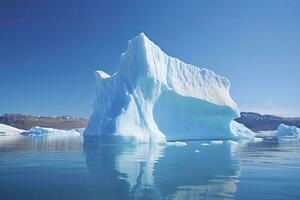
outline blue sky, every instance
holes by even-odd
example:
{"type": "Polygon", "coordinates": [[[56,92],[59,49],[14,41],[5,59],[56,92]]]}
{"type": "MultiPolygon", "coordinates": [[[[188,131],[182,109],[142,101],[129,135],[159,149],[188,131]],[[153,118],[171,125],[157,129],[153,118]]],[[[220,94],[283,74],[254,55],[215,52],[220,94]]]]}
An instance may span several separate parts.
{"type": "Polygon", "coordinates": [[[191,1],[138,1],[119,1],[37,0],[0,0],[0,114],[7,113],[22,113],[38,115],[61,115],[68,114],[87,117],[91,113],[95,90],[94,70],[101,69],[111,73],[117,71],[121,53],[126,50],[128,40],[142,31],[168,54],[189,63],[214,70],[217,74],[228,77],[231,82],[231,93],[233,98],[237,103],[241,111],[253,111],[290,116],[300,116],[300,97],[299,86],[300,64],[300,0],[255,0],[217,1],[213,0],[191,1]]]}

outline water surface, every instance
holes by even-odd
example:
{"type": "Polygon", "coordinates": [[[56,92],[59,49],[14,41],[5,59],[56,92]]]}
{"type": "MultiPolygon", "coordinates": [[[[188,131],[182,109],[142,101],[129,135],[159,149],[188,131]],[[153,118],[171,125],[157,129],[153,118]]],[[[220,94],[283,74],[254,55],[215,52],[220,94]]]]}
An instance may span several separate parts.
{"type": "Polygon", "coordinates": [[[84,143],[81,137],[76,136],[70,137],[0,137],[0,189],[1,199],[17,200],[21,199],[31,200],[66,199],[70,200],[77,199],[91,200],[130,199],[274,199],[300,199],[300,145],[296,142],[283,142],[273,141],[237,144],[225,141],[221,144],[218,142],[213,144],[209,141],[188,141],[186,146],[164,146],[152,144],[135,145],[115,144],[84,143]]]}

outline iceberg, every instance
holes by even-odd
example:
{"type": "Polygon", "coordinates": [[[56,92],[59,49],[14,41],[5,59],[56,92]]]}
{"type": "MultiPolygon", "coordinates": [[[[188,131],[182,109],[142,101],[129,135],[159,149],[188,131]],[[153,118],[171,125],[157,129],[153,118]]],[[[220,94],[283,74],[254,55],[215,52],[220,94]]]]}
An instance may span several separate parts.
{"type": "Polygon", "coordinates": [[[267,139],[271,139],[275,137],[276,137],[276,132],[278,131],[274,130],[271,130],[267,131],[259,131],[255,133],[255,137],[265,138],[267,139]]]}
{"type": "Polygon", "coordinates": [[[256,135],[256,133],[255,133],[242,124],[237,122],[234,119],[231,123],[231,131],[237,138],[244,139],[254,139],[254,138],[256,135]]]}
{"type": "Polygon", "coordinates": [[[52,128],[39,127],[37,126],[35,127],[34,127],[29,130],[21,132],[20,134],[24,136],[80,136],[83,131],[83,129],[78,129],[64,130],[60,130],[52,128]]]}
{"type": "Polygon", "coordinates": [[[232,99],[229,93],[230,86],[230,82],[227,78],[217,75],[212,71],[204,68],[200,68],[183,62],[176,58],[167,55],[143,33],[142,33],[128,42],[128,47],[126,52],[122,54],[121,61],[118,72],[111,75],[103,71],[95,71],[97,87],[93,113],[90,117],[88,125],[84,132],[84,137],[95,136],[119,136],[126,139],[141,142],[163,142],[167,140],[208,139],[228,139],[237,138],[236,134],[232,133],[231,128],[231,121],[240,115],[236,104],[232,99]]]}
{"type": "Polygon", "coordinates": [[[20,134],[23,130],[15,128],[14,127],[3,124],[0,124],[0,136],[15,136],[19,135],[19,132],[20,134]]]}
{"type": "Polygon", "coordinates": [[[277,138],[282,139],[300,139],[300,129],[294,126],[289,126],[284,124],[280,124],[277,129],[277,130],[276,134],[277,138]]]}

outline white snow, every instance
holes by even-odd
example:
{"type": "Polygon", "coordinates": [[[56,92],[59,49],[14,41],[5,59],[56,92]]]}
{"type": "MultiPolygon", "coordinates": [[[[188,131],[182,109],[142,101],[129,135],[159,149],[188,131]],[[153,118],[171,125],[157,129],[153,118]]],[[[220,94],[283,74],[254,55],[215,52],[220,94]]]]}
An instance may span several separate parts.
{"type": "Polygon", "coordinates": [[[166,140],[205,139],[230,139],[240,136],[231,132],[231,121],[240,115],[235,103],[231,98],[229,93],[230,83],[228,79],[217,75],[212,71],[185,63],[176,58],[170,57],[165,53],[142,33],[128,42],[128,48],[126,52],[122,54],[121,61],[118,72],[112,75],[109,75],[102,71],[96,71],[96,78],[97,83],[96,94],[96,99],[94,105],[94,111],[89,120],[89,124],[84,133],[84,137],[98,135],[96,136],[117,135],[133,139],[140,142],[162,142],[166,140]]]}
{"type": "Polygon", "coordinates": [[[0,124],[0,136],[14,136],[19,135],[19,132],[20,134],[23,130],[15,128],[14,127],[3,124],[0,124]]]}
{"type": "Polygon", "coordinates": [[[25,136],[80,136],[83,131],[83,129],[79,129],[65,130],[60,130],[52,128],[48,128],[40,127],[37,126],[30,129],[31,130],[23,131],[21,134],[25,136]]]}
{"type": "Polygon", "coordinates": [[[294,126],[289,126],[284,124],[280,124],[277,129],[276,136],[280,139],[300,139],[300,129],[294,126]]]}

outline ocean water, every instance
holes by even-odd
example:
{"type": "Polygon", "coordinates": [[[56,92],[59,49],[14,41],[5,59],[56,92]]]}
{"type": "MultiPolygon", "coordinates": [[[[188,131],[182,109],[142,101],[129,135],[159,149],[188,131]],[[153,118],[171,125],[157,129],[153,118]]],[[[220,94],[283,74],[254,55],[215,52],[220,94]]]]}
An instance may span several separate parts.
{"type": "Polygon", "coordinates": [[[61,137],[0,137],[0,199],[7,200],[54,200],[107,200],[114,199],[118,200],[135,199],[266,199],[300,199],[300,146],[298,142],[289,141],[281,142],[275,140],[245,143],[198,141],[187,142],[187,145],[167,145],[143,144],[139,145],[119,144],[104,144],[89,142],[83,142],[82,138],[77,136],[61,137]]]}

